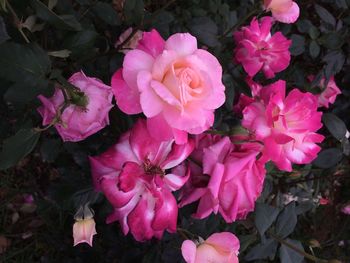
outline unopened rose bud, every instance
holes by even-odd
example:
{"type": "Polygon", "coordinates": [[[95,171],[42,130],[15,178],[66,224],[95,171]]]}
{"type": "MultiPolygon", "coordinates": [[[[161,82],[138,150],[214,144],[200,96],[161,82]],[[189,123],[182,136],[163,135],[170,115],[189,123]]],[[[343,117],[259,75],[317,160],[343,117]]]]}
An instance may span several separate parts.
{"type": "Polygon", "coordinates": [[[89,205],[85,205],[80,207],[75,216],[76,221],[73,226],[73,230],[74,246],[75,246],[81,243],[87,243],[92,247],[93,236],[97,233],[95,227],[95,222],[93,218],[94,213],[93,212],[88,206],[89,205]]]}
{"type": "Polygon", "coordinates": [[[314,239],[311,239],[309,242],[309,246],[313,248],[317,248],[321,247],[321,246],[318,240],[314,239]]]}

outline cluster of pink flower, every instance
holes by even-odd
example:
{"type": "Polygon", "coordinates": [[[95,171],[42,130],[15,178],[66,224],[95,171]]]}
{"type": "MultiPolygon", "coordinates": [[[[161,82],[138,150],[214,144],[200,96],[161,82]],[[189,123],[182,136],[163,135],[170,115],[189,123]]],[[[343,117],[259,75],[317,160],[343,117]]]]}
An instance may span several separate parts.
{"type": "MultiPolygon", "coordinates": [[[[319,96],[293,89],[286,95],[286,82],[281,80],[264,87],[251,79],[261,70],[267,78],[272,78],[277,73],[287,68],[290,62],[289,48],[292,43],[279,32],[271,35],[271,26],[275,20],[288,23],[294,22],[299,16],[299,7],[291,0],[269,0],[264,3],[265,9],[272,12],[273,17],[254,18],[249,25],[234,34],[236,44],[235,61],[241,63],[249,76],[247,83],[251,87],[252,97],[241,95],[239,103],[235,107],[235,112],[242,115],[242,125],[248,132],[243,136],[221,136],[204,133],[213,125],[215,110],[225,102],[225,88],[222,82],[222,69],[218,60],[206,50],[198,49],[196,38],[187,33],[177,33],[164,40],[156,30],[138,35],[132,49],[126,52],[122,68],[113,75],[111,87],[105,85],[99,80],[87,77],[82,73],[76,73],[68,80],[84,92],[89,100],[86,109],[70,104],[60,116],[60,122],[54,125],[64,141],[79,141],[100,130],[109,123],[108,115],[113,95],[119,108],[127,114],[143,114],[147,119],[139,119],[131,130],[121,136],[117,144],[99,156],[90,158],[91,168],[95,189],[104,193],[115,210],[107,219],[107,223],[119,221],[124,234],[130,232],[138,242],[161,237],[165,231],[176,232],[178,208],[198,201],[197,211],[193,216],[200,219],[219,212],[227,223],[244,218],[254,209],[255,203],[263,188],[266,162],[271,161],[281,170],[292,171],[292,163],[299,164],[310,163],[321,149],[316,143],[322,142],[323,136],[315,132],[321,128],[321,112],[316,111],[319,106],[328,106],[340,92],[332,78],[319,96]],[[179,203],[171,192],[180,190],[179,203]]],[[[187,240],[182,247],[184,257],[187,262],[238,262],[239,241],[232,233],[220,233],[196,243],[187,240]]],[[[43,118],[43,124],[51,124],[64,100],[62,90],[58,87],[53,98],[39,97],[43,104],[39,111],[43,118]]],[[[82,238],[91,244],[94,231],[81,228],[91,236],[82,238]]]]}

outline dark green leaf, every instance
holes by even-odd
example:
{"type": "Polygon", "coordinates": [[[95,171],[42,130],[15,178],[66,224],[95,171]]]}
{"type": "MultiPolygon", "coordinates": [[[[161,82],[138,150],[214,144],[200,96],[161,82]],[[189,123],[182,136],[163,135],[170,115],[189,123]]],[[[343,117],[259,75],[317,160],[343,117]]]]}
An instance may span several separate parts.
{"type": "Polygon", "coordinates": [[[295,34],[294,33],[291,37],[292,41],[292,44],[290,48],[291,55],[296,56],[300,55],[301,54],[305,51],[305,38],[303,36],[295,34]]]}
{"type": "Polygon", "coordinates": [[[139,24],[141,21],[143,16],[144,10],[144,5],[143,0],[127,0],[129,1],[125,1],[123,9],[124,10],[124,14],[129,25],[130,24],[139,24]]]}
{"type": "Polygon", "coordinates": [[[188,26],[193,34],[204,44],[210,47],[214,47],[219,45],[220,43],[218,40],[217,36],[218,32],[218,28],[214,21],[211,18],[207,17],[197,17],[189,21],[188,26]]]}
{"type": "Polygon", "coordinates": [[[35,131],[32,129],[21,129],[13,136],[6,139],[3,143],[2,150],[0,153],[0,170],[8,169],[17,163],[32,151],[37,143],[41,133],[35,131]]]}
{"type": "Polygon", "coordinates": [[[40,150],[41,156],[43,161],[46,162],[51,162],[55,161],[55,160],[59,154],[62,148],[62,144],[60,139],[44,139],[41,145],[40,150]]]}
{"type": "Polygon", "coordinates": [[[4,21],[2,17],[0,15],[0,44],[9,39],[10,39],[9,35],[8,35],[4,21]]]}
{"type": "Polygon", "coordinates": [[[313,39],[310,43],[309,47],[309,51],[310,55],[312,58],[316,58],[319,55],[320,51],[320,47],[316,41],[314,40],[313,39]]]}
{"type": "Polygon", "coordinates": [[[169,12],[165,11],[161,11],[154,17],[153,22],[153,26],[159,31],[161,35],[166,36],[170,35],[169,34],[169,24],[174,20],[174,16],[169,12]]]}
{"type": "Polygon", "coordinates": [[[342,160],[343,156],[343,152],[338,148],[329,148],[331,149],[326,149],[321,151],[318,155],[318,156],[313,162],[314,165],[320,168],[325,169],[330,168],[336,165],[342,160]]]}
{"type": "Polygon", "coordinates": [[[333,26],[337,25],[336,24],[336,19],[334,17],[328,10],[321,6],[317,4],[315,4],[315,8],[316,12],[323,21],[333,26]]]}
{"type": "MultiPolygon", "coordinates": [[[[283,244],[282,244],[279,250],[279,254],[281,262],[282,263],[299,263],[303,262],[304,257],[301,254],[294,250],[283,244]]],[[[302,251],[304,251],[304,249],[300,241],[288,239],[285,240],[285,241],[302,251]]]]}
{"type": "Polygon", "coordinates": [[[334,137],[340,141],[345,137],[347,130],[345,123],[339,118],[335,115],[331,113],[324,113],[322,117],[322,120],[325,125],[329,131],[334,137]]]}
{"type": "Polygon", "coordinates": [[[46,6],[45,4],[38,0],[31,0],[31,4],[32,6],[35,10],[38,17],[59,29],[62,29],[74,31],[80,31],[81,29],[81,25],[73,15],[62,15],[60,16],[55,13],[46,6]]]}
{"type": "Polygon", "coordinates": [[[343,37],[340,32],[332,32],[322,36],[319,40],[319,43],[325,47],[329,49],[334,50],[338,49],[344,44],[344,40],[343,37]]]}
{"type": "Polygon", "coordinates": [[[118,15],[114,9],[110,4],[103,2],[96,2],[98,3],[94,5],[93,10],[96,15],[105,22],[110,25],[115,26],[116,26],[120,24],[120,20],[118,15]]]}
{"type": "Polygon", "coordinates": [[[46,93],[50,90],[48,89],[49,85],[49,81],[44,79],[38,79],[36,82],[32,83],[21,82],[17,82],[10,86],[4,95],[4,100],[11,103],[16,104],[25,104],[29,102],[35,98],[40,94],[46,93]]]}
{"type": "Polygon", "coordinates": [[[261,236],[263,236],[266,231],[273,223],[277,217],[279,213],[279,209],[263,203],[258,203],[256,204],[255,213],[255,224],[261,236]]]}
{"type": "Polygon", "coordinates": [[[324,71],[325,71],[325,77],[328,79],[332,76],[340,72],[345,62],[345,58],[344,54],[340,51],[331,51],[325,56],[324,56],[322,60],[327,63],[327,64],[324,71]]]}
{"type": "Polygon", "coordinates": [[[312,23],[310,23],[312,22],[306,19],[299,19],[296,24],[299,32],[302,33],[307,33],[311,27],[313,27],[312,23]]]}
{"type": "Polygon", "coordinates": [[[240,253],[242,253],[252,244],[257,240],[257,235],[253,234],[249,235],[239,236],[240,244],[240,253]]]}
{"type": "Polygon", "coordinates": [[[38,45],[34,44],[21,45],[15,43],[7,42],[0,45],[0,76],[1,78],[15,82],[19,81],[29,83],[34,83],[40,80],[44,79],[50,68],[51,64],[48,56],[46,52],[39,47],[38,45]]]}
{"type": "Polygon", "coordinates": [[[63,46],[67,49],[71,51],[73,56],[79,56],[83,54],[89,49],[93,47],[98,35],[95,31],[91,30],[84,30],[79,32],[72,34],[66,38],[63,44],[63,46]]]}
{"type": "Polygon", "coordinates": [[[284,238],[291,234],[294,230],[295,227],[297,223],[297,216],[295,206],[295,202],[291,202],[291,203],[287,205],[278,217],[276,225],[276,232],[280,237],[284,238]]]}
{"type": "Polygon", "coordinates": [[[278,242],[271,238],[266,240],[265,243],[258,244],[251,249],[245,257],[244,259],[248,261],[256,260],[261,259],[274,258],[274,256],[275,256],[278,244],[278,242]]]}

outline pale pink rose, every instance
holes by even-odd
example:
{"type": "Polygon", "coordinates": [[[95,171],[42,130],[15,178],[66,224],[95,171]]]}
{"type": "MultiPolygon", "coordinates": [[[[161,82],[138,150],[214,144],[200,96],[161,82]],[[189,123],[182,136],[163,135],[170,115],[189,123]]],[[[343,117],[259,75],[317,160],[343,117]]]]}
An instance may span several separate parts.
{"type": "Polygon", "coordinates": [[[238,256],[240,245],[238,238],[233,234],[229,232],[222,232],[218,233],[212,234],[209,238],[204,241],[194,242],[190,240],[185,240],[182,245],[181,249],[183,257],[187,263],[239,263],[238,256]]]}
{"type": "Polygon", "coordinates": [[[264,144],[263,157],[263,161],[272,160],[280,170],[292,171],[292,163],[301,164],[307,164],[316,158],[321,148],[315,143],[320,143],[324,138],[321,134],[314,133],[322,127],[321,119],[322,113],[317,111],[317,97],[310,93],[304,93],[294,88],[286,97],[286,85],[285,81],[280,80],[272,84],[260,88],[254,98],[254,102],[248,103],[243,111],[243,115],[242,126],[246,128],[258,140],[264,144]]]}
{"type": "Polygon", "coordinates": [[[244,68],[248,75],[252,77],[256,75],[261,69],[267,78],[272,78],[276,75],[274,74],[282,71],[287,68],[290,62],[290,55],[289,48],[292,42],[283,36],[282,32],[277,32],[272,36],[270,32],[272,25],[272,21],[271,17],[263,17],[260,22],[255,18],[251,21],[250,26],[242,27],[241,30],[234,33],[234,38],[237,45],[234,51],[235,53],[235,60],[243,65],[244,68]]]}
{"type": "Polygon", "coordinates": [[[264,7],[266,11],[270,11],[272,12],[272,16],[278,21],[284,23],[294,23],[298,19],[300,11],[298,6],[297,3],[291,0],[264,0],[264,7]]]}
{"type": "Polygon", "coordinates": [[[265,174],[264,163],[257,159],[262,147],[256,143],[246,143],[234,146],[228,137],[224,137],[208,135],[199,135],[197,139],[196,148],[191,156],[189,164],[191,171],[191,176],[182,191],[180,196],[181,200],[179,207],[183,206],[199,200],[197,211],[193,216],[196,218],[202,219],[213,213],[217,214],[218,212],[222,215],[226,222],[232,222],[236,220],[245,218],[249,212],[254,210],[255,202],[262,190],[265,174]]]}
{"type": "Polygon", "coordinates": [[[74,246],[75,246],[81,243],[87,243],[92,247],[93,236],[97,233],[95,227],[95,222],[93,218],[88,219],[77,220],[73,226],[73,230],[74,246]]]}
{"type": "Polygon", "coordinates": [[[118,105],[122,111],[128,114],[134,114],[143,113],[148,118],[147,125],[152,136],[164,140],[175,138],[178,143],[184,143],[187,139],[187,133],[198,134],[208,129],[214,123],[214,110],[221,106],[225,100],[224,86],[222,82],[222,69],[217,59],[207,51],[197,48],[197,39],[188,33],[178,33],[171,36],[165,41],[155,29],[150,32],[144,32],[137,48],[127,53],[124,59],[123,68],[118,70],[112,78],[112,87],[118,105]]]}
{"type": "Polygon", "coordinates": [[[121,34],[115,44],[116,49],[119,45],[123,44],[121,51],[122,53],[126,54],[131,50],[135,49],[138,45],[139,42],[142,38],[143,31],[137,30],[135,34],[131,37],[132,38],[125,43],[123,42],[126,41],[132,33],[134,28],[130,27],[128,29],[121,34]]]}
{"type": "MultiPolygon", "coordinates": [[[[334,76],[331,76],[327,85],[326,87],[325,84],[325,78],[322,78],[319,85],[321,90],[321,93],[317,95],[318,99],[318,107],[323,107],[328,108],[329,104],[333,104],[335,102],[337,95],[341,94],[341,90],[338,87],[335,82],[334,76]]],[[[309,81],[312,82],[314,78],[314,76],[312,75],[308,77],[309,81]]]]}
{"type": "MultiPolygon", "coordinates": [[[[64,141],[80,141],[97,132],[109,124],[109,118],[108,113],[113,106],[112,104],[113,94],[110,86],[103,84],[101,80],[94,78],[87,77],[83,72],[77,72],[70,77],[68,81],[79,89],[84,93],[88,100],[87,106],[85,108],[72,104],[65,108],[60,118],[60,122],[54,125],[56,129],[64,141]]],[[[56,87],[55,93],[51,98],[47,98],[39,94],[38,99],[44,104],[37,109],[43,119],[42,125],[49,125],[57,115],[58,110],[61,108],[64,102],[64,97],[62,91],[59,87],[56,87]]]]}
{"type": "Polygon", "coordinates": [[[92,174],[96,190],[102,191],[114,208],[114,212],[107,218],[107,224],[118,220],[125,235],[130,231],[136,240],[141,241],[151,239],[153,236],[160,239],[165,229],[171,233],[176,231],[178,209],[175,197],[173,196],[171,192],[179,189],[187,180],[189,176],[189,169],[185,167],[182,163],[189,155],[193,151],[194,144],[192,140],[188,140],[188,143],[180,145],[174,143],[174,140],[166,141],[161,141],[151,138],[147,128],[145,120],[139,120],[134,126],[131,131],[123,135],[118,143],[100,156],[90,158],[92,174]]]}
{"type": "Polygon", "coordinates": [[[347,215],[350,215],[350,205],[349,204],[345,206],[344,206],[341,211],[343,213],[347,215]]]}

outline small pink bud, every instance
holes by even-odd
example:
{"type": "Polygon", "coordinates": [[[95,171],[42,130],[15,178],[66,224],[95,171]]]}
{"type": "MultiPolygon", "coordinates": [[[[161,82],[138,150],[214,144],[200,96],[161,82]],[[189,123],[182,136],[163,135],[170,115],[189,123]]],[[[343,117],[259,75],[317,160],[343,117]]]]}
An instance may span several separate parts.
{"type": "Polygon", "coordinates": [[[93,236],[97,233],[95,227],[95,222],[93,218],[88,219],[78,220],[74,223],[73,228],[74,246],[75,246],[81,243],[87,243],[92,247],[93,236]]]}

